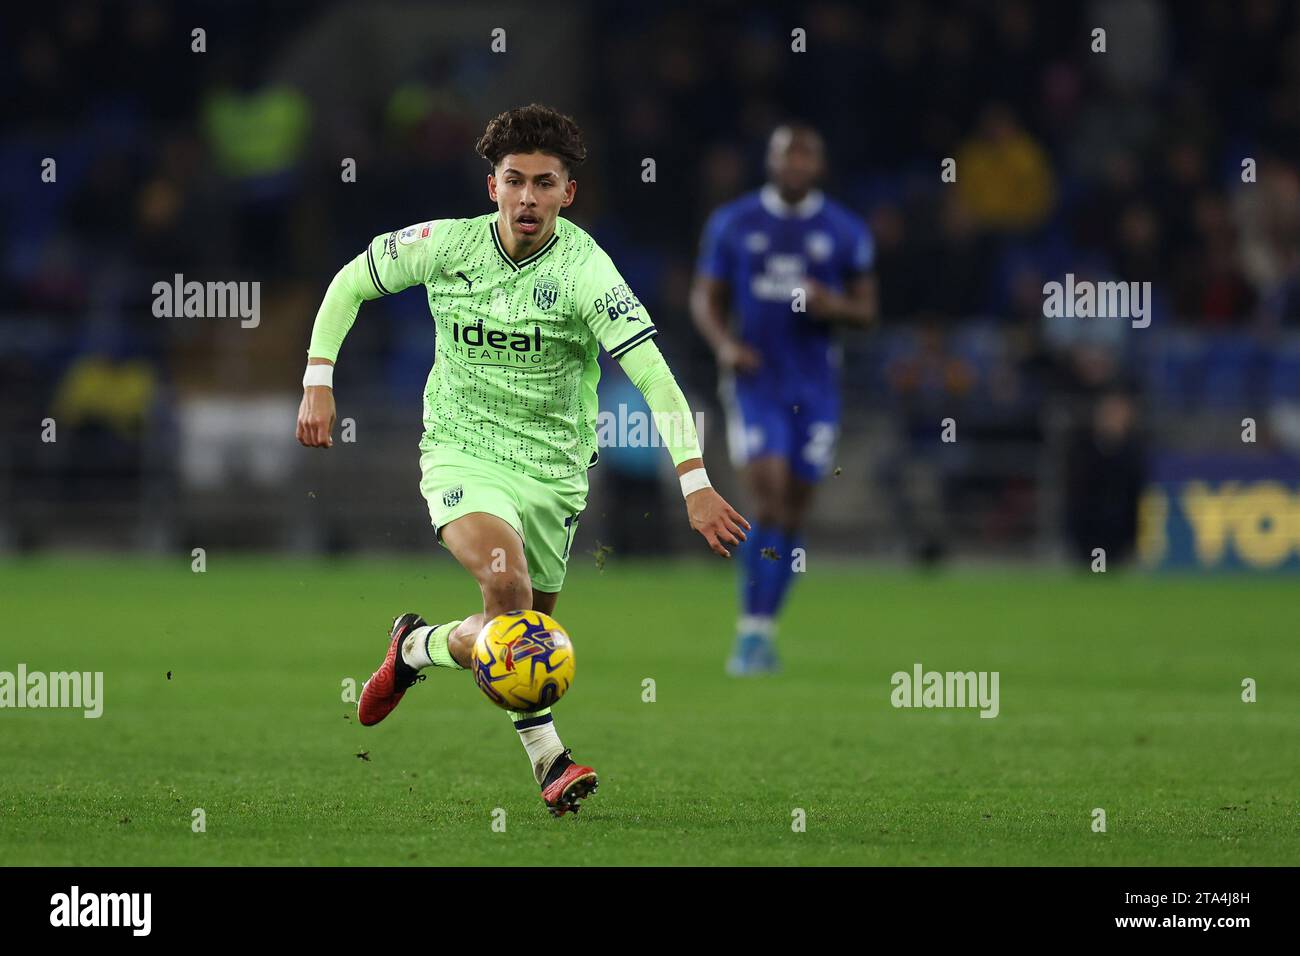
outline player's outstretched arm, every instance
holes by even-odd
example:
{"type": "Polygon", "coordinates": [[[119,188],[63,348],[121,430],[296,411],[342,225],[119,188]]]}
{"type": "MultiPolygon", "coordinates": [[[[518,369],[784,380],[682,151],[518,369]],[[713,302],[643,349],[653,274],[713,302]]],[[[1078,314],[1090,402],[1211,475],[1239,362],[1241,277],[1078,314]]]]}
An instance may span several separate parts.
{"type": "Polygon", "coordinates": [[[690,524],[719,556],[730,558],[728,544],[735,546],[744,541],[750,526],[747,520],[713,489],[705,471],[692,412],[661,353],[653,342],[647,340],[621,355],[618,360],[631,381],[641,392],[651,410],[656,427],[669,450],[681,483],[690,524]]]}
{"type": "Polygon", "coordinates": [[[336,411],[332,385],[333,368],[344,338],[355,321],[360,305],[365,299],[378,297],[368,272],[369,254],[367,250],[339,270],[331,282],[316,316],[309,345],[307,367],[303,380],[304,395],[299,410],[296,432],[297,440],[306,447],[331,447],[336,411]]]}
{"type": "Polygon", "coordinates": [[[297,441],[308,447],[331,447],[336,411],[332,385],[333,368],[345,337],[354,323],[362,302],[400,291],[422,282],[428,271],[433,247],[429,238],[443,222],[437,220],[374,237],[365,250],[339,270],[328,287],[314,322],[308,352],[308,362],[303,381],[304,393],[298,416],[296,433],[297,441]]]}

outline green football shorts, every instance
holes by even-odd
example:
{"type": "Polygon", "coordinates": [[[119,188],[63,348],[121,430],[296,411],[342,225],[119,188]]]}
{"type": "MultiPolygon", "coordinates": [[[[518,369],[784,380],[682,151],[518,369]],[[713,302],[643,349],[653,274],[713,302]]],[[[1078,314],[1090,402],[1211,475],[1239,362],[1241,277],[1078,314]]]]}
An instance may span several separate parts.
{"type": "Polygon", "coordinates": [[[580,516],[587,504],[588,482],[585,470],[563,479],[541,479],[528,476],[500,464],[484,461],[455,448],[435,447],[421,453],[421,491],[427,501],[437,540],[442,544],[441,528],[459,517],[476,512],[490,513],[509,523],[521,537],[532,585],[538,591],[557,592],[562,588],[569,555],[580,516]]]}

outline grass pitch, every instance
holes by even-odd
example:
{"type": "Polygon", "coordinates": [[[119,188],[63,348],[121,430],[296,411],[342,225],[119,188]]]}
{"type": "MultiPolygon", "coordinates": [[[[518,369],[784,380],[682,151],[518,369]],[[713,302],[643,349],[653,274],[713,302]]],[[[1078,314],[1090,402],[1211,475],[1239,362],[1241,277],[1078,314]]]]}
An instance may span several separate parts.
{"type": "Polygon", "coordinates": [[[0,860],[9,865],[339,864],[343,865],[802,864],[1295,865],[1300,859],[1300,656],[1296,652],[1296,584],[1283,578],[1159,578],[1002,571],[919,574],[845,566],[800,574],[782,628],[783,675],[737,682],[722,674],[734,617],[734,568],[720,562],[653,565],[611,561],[602,574],[578,558],[555,613],[574,636],[578,676],[555,713],[563,742],[601,773],[601,788],[577,817],[548,817],[509,719],[483,699],[466,673],[432,670],[382,726],[364,729],[341,697],[345,678],[360,685],[383,656],[388,625],[398,611],[420,610],[432,623],[472,612],[477,588],[443,553],[426,559],[323,562],[212,555],[205,573],[191,573],[188,560],[46,559],[0,563],[0,671],[104,671],[104,714],[95,720],[70,710],[0,710],[0,860]],[[982,720],[975,710],[894,709],[889,678],[918,662],[927,670],[1000,672],[1000,716],[982,720]],[[1241,701],[1243,678],[1257,681],[1258,702],[1241,701]],[[1092,832],[1094,807],[1106,812],[1106,833],[1092,832]],[[193,832],[194,810],[202,809],[207,832],[193,832]],[[804,833],[791,828],[799,809],[807,819],[804,833]]]}

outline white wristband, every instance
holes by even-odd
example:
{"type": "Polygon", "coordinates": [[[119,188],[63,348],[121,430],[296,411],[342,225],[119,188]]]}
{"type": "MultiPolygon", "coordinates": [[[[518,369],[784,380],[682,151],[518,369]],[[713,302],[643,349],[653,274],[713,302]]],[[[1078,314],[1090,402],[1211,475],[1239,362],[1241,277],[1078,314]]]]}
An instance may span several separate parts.
{"type": "Polygon", "coordinates": [[[712,487],[704,467],[698,467],[680,475],[680,482],[684,498],[696,491],[706,488],[712,487]]]}
{"type": "Polygon", "coordinates": [[[323,386],[332,388],[333,366],[324,364],[307,365],[303,380],[303,387],[314,386],[323,386]]]}

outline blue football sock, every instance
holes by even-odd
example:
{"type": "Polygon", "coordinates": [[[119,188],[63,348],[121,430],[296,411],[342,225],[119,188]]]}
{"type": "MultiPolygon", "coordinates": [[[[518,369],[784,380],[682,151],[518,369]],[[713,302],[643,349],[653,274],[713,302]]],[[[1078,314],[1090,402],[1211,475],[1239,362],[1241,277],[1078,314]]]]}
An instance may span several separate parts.
{"type": "Polygon", "coordinates": [[[777,566],[772,570],[771,591],[768,613],[774,617],[779,615],[796,572],[793,569],[795,549],[803,547],[802,534],[797,533],[784,533],[780,535],[780,544],[777,549],[781,556],[781,560],[773,563],[777,566]]]}
{"type": "Polygon", "coordinates": [[[777,563],[762,555],[765,549],[778,549],[780,544],[780,534],[776,529],[754,523],[741,547],[740,580],[742,615],[749,617],[770,615],[770,590],[773,583],[771,566],[777,563]]]}
{"type": "Polygon", "coordinates": [[[773,617],[778,605],[784,571],[788,564],[788,556],[785,552],[784,536],[779,529],[765,527],[756,559],[757,566],[755,570],[756,582],[752,614],[769,618],[773,617]]]}

